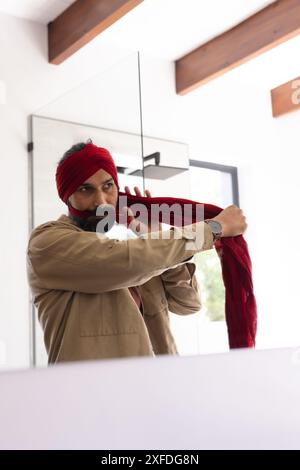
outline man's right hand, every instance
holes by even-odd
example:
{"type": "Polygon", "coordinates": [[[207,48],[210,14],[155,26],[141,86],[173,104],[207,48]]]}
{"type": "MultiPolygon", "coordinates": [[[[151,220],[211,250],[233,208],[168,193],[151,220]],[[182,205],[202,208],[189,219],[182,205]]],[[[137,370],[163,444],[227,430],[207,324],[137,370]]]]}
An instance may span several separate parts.
{"type": "Polygon", "coordinates": [[[222,226],[222,237],[228,237],[240,235],[245,233],[247,226],[246,219],[241,209],[234,205],[230,205],[222,211],[217,216],[212,219],[218,221],[222,226]]]}

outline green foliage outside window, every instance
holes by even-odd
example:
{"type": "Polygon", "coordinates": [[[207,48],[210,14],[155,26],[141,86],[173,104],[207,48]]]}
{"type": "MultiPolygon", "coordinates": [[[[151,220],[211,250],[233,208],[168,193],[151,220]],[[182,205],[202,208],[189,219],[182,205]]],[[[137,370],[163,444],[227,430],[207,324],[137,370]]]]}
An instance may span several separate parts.
{"type": "Polygon", "coordinates": [[[194,259],[197,269],[196,274],[200,288],[202,298],[203,306],[206,310],[206,314],[211,321],[221,321],[225,319],[225,291],[222,277],[220,261],[218,256],[215,250],[210,250],[196,254],[194,259]]]}

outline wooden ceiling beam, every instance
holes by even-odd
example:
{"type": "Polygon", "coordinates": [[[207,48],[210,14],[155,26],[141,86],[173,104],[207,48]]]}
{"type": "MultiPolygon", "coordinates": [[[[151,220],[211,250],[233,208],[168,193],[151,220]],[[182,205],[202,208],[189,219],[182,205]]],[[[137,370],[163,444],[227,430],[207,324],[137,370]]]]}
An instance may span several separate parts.
{"type": "Polygon", "coordinates": [[[299,110],[300,106],[300,76],[294,79],[271,90],[272,111],[273,117],[278,117],[285,114],[289,113],[293,111],[299,110]]]}
{"type": "Polygon", "coordinates": [[[114,23],[144,0],[77,0],[72,4],[61,14],[53,21],[48,24],[48,44],[49,62],[53,64],[60,64],[103,31],[114,23]]]}
{"type": "Polygon", "coordinates": [[[300,0],[278,0],[255,14],[233,28],[209,41],[178,60],[175,62],[176,78],[176,89],[177,93],[182,95],[187,93],[226,72],[291,38],[299,34],[300,30],[300,0]]]}

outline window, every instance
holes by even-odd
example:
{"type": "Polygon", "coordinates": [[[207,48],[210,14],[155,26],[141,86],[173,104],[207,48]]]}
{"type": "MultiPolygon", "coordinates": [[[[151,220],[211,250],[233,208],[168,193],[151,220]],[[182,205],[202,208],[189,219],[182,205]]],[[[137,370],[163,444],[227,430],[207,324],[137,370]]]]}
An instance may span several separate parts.
{"type": "MultiPolygon", "coordinates": [[[[196,267],[196,274],[200,288],[202,301],[202,310],[196,314],[182,317],[178,315],[170,314],[171,324],[180,355],[219,352],[229,350],[224,308],[225,300],[225,292],[222,277],[220,261],[215,250],[210,250],[193,256],[196,267]]],[[[213,163],[194,160],[189,160],[190,166],[189,175],[190,179],[189,198],[195,201],[213,204],[223,208],[233,203],[239,205],[237,168],[213,163]]]]}

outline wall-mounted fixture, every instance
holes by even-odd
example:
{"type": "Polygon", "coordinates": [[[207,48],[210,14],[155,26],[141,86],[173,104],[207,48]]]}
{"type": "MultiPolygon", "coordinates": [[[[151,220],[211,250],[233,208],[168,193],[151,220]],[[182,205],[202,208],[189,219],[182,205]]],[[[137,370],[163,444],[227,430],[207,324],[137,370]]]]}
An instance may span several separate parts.
{"type": "Polygon", "coordinates": [[[143,160],[146,161],[153,159],[155,160],[155,164],[149,164],[144,166],[144,169],[138,169],[131,172],[129,168],[117,166],[118,173],[126,173],[127,175],[138,176],[144,176],[145,178],[152,179],[165,180],[183,172],[188,171],[188,168],[176,167],[160,165],[160,152],[155,152],[147,156],[143,157],[143,160]]]}

